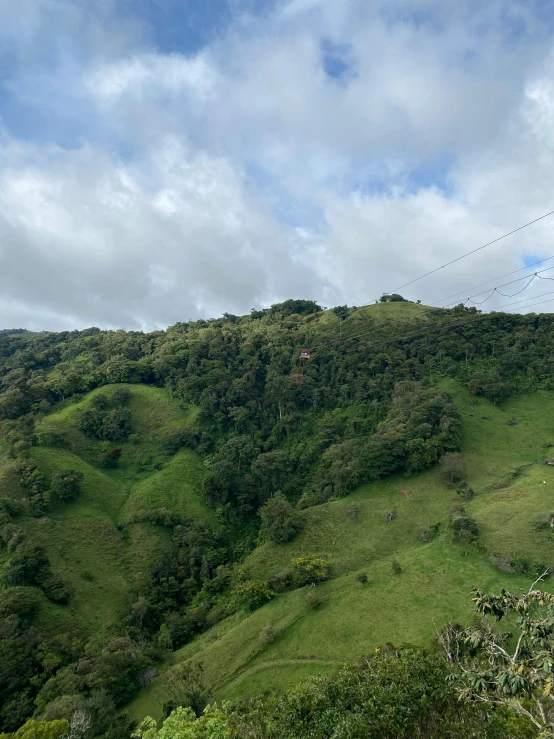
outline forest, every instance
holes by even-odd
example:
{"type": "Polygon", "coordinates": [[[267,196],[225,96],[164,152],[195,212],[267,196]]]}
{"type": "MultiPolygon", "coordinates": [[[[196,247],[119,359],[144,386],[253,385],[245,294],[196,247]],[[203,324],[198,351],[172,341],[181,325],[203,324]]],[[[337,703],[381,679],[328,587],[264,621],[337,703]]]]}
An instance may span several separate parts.
{"type": "MultiPolygon", "coordinates": [[[[301,534],[306,512],[345,498],[361,486],[404,474],[406,479],[436,467],[461,501],[471,498],[461,460],[462,415],[443,381],[456,381],[473,397],[496,405],[516,396],[554,390],[554,315],[481,314],[473,308],[433,309],[394,296],[378,310],[341,306],[328,310],[309,300],[291,300],[245,315],[182,323],[150,333],[97,329],[27,335],[22,329],[0,333],[0,737],[141,739],[260,737],[554,737],[554,712],[550,695],[554,665],[554,598],[540,588],[549,575],[549,562],[520,562],[511,569],[539,579],[527,595],[467,593],[481,621],[471,624],[438,624],[436,639],[427,645],[385,643],[347,666],[287,689],[214,704],[199,671],[191,670],[163,707],[163,720],[133,720],[125,706],[150,683],[168,657],[217,625],[256,611],[274,599],[305,589],[317,610],[319,585],[335,577],[332,564],[324,552],[292,558],[287,566],[263,580],[248,577],[243,568],[246,558],[265,542],[281,548],[301,534]],[[158,471],[184,453],[201,461],[198,484],[206,516],[187,516],[169,504],[137,509],[116,527],[122,543],[128,542],[133,525],[159,531],[160,545],[148,559],[114,622],[97,632],[81,620],[60,619],[56,628],[44,628],[48,611],[71,614],[76,600],[75,588],[30,529],[79,501],[87,480],[79,462],[57,467],[47,461],[77,451],[102,479],[123,480],[130,448],[142,443],[132,407],[138,386],[162,389],[190,418],[186,424],[168,425],[155,439],[157,457],[140,459],[137,475],[158,471]],[[76,419],[70,433],[47,422],[55,412],[76,419]],[[503,624],[513,617],[509,633],[483,622],[503,624]],[[511,632],[522,634],[514,653],[511,632]],[[310,348],[310,359],[300,360],[302,348],[310,348]]],[[[461,546],[478,549],[478,527],[462,506],[451,515],[449,536],[461,546]]],[[[431,541],[439,528],[418,533],[431,541]]],[[[349,516],[356,518],[356,503],[350,504],[349,516]]]]}

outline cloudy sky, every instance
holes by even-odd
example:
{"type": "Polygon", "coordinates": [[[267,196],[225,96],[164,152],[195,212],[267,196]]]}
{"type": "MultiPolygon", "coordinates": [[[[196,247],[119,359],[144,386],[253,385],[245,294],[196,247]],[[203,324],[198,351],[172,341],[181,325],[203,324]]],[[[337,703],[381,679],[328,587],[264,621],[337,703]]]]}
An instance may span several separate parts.
{"type": "MultiPolygon", "coordinates": [[[[213,0],[0,0],[0,326],[58,330],[95,326],[151,330],[192,318],[244,312],[288,298],[313,298],[325,305],[363,304],[554,208],[554,4],[553,0],[213,0]]],[[[554,215],[402,291],[406,297],[430,303],[483,282],[554,255],[554,215]]],[[[521,297],[490,299],[485,308],[554,292],[554,282],[536,280],[521,297]]],[[[536,310],[552,310],[553,302],[536,310]]]]}

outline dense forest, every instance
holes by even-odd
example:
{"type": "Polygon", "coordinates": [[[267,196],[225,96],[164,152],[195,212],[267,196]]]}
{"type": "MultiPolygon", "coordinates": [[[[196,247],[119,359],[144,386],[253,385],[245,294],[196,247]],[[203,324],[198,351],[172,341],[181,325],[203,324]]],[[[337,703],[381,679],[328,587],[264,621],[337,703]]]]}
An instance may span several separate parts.
{"type": "MultiPolygon", "coordinates": [[[[539,689],[549,697],[553,621],[547,596],[532,602],[548,612],[541,623],[524,623],[526,658],[502,670],[485,669],[478,659],[486,637],[468,633],[457,640],[461,660],[448,659],[438,644],[429,651],[389,646],[359,664],[285,693],[211,709],[198,721],[206,704],[200,677],[190,676],[182,700],[168,701],[164,728],[130,723],[122,707],[147,683],[163,657],[235,612],[255,610],[276,595],[331,578],[330,566],[322,556],[297,560],[267,583],[241,578],[241,562],[259,541],[285,542],[295,537],[300,525],[297,512],[346,496],[360,485],[400,472],[411,475],[442,461],[454,484],[463,423],[451,396],[440,387],[440,378],[455,378],[477,396],[497,403],[514,394],[554,389],[554,315],[482,314],[462,306],[446,311],[407,303],[394,296],[398,305],[411,309],[384,320],[378,313],[342,306],[326,311],[310,300],[292,300],[246,315],[182,323],[153,333],[90,330],[26,335],[22,330],[0,332],[0,442],[23,494],[15,497],[0,488],[0,545],[5,555],[1,572],[0,629],[0,731],[18,737],[141,737],[148,739],[178,737],[473,737],[534,736],[553,727],[548,709],[529,707],[539,689]],[[79,497],[83,474],[75,468],[46,473],[32,456],[33,448],[64,449],[72,443],[62,434],[40,430],[40,422],[56,407],[77,407],[91,390],[98,391],[86,409],[78,411],[79,432],[100,450],[95,462],[98,470],[116,470],[136,431],[129,405],[133,384],[164,388],[185,408],[197,409],[192,424],[165,432],[160,444],[166,459],[185,449],[193,450],[203,462],[202,494],[218,523],[184,517],[163,507],[138,516],[167,533],[167,548],[150,563],[135,600],[106,633],[93,634],[83,625],[68,632],[44,633],[35,623],[40,598],[67,609],[74,596],[41,547],[26,534],[23,519],[47,517],[54,502],[65,504],[79,497]],[[471,693],[497,696],[489,700],[460,702],[455,678],[472,669],[471,693]],[[497,697],[509,674],[520,675],[508,692],[521,698],[521,711],[497,697]],[[535,651],[546,665],[538,676],[535,651]],[[302,348],[310,348],[310,359],[300,360],[302,348]],[[120,385],[109,394],[101,388],[120,385]]],[[[516,600],[508,603],[488,600],[481,613],[502,618],[516,600]]],[[[473,522],[459,515],[457,525],[470,540],[473,522]]]]}

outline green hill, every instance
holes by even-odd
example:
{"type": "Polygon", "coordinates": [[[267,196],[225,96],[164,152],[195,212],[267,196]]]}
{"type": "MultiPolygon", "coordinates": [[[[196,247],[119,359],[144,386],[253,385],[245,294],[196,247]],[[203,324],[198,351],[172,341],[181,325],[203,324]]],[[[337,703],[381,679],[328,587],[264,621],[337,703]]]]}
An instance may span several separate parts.
{"type": "Polygon", "coordinates": [[[444,311],[404,302],[322,311],[310,301],[289,301],[249,316],[181,324],[153,334],[89,331],[54,334],[0,336],[0,583],[6,604],[0,618],[15,619],[14,631],[0,639],[0,654],[7,664],[20,664],[0,676],[0,730],[13,731],[28,717],[68,718],[79,705],[97,717],[93,736],[103,736],[110,721],[124,737],[128,719],[159,718],[184,674],[196,675],[212,700],[236,700],[272,689],[283,690],[308,677],[328,674],[387,643],[429,646],[437,629],[449,622],[471,623],[470,589],[519,591],[554,562],[551,516],[554,468],[543,464],[554,444],[554,368],[551,355],[554,321],[551,316],[482,315],[461,309],[444,311]],[[274,497],[287,500],[298,534],[278,543],[260,529],[259,511],[274,497]],[[314,587],[294,579],[291,560],[314,556],[327,562],[330,574],[314,587]],[[464,468],[455,484],[448,485],[439,458],[460,452],[464,468]],[[313,357],[301,368],[299,350],[310,346],[313,357]],[[39,633],[37,646],[24,654],[19,650],[39,633]],[[68,478],[72,492],[66,499],[61,487],[68,478]],[[100,719],[99,694],[108,718],[100,719]]]}

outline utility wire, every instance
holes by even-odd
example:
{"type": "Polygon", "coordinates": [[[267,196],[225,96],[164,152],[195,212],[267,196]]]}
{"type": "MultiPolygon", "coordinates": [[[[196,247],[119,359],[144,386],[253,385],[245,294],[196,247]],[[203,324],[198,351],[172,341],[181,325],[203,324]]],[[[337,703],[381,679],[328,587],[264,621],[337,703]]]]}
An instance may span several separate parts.
{"type": "MultiPolygon", "coordinates": [[[[377,340],[371,344],[378,346],[393,341],[401,341],[422,333],[436,329],[447,328],[458,326],[464,326],[486,318],[494,318],[496,313],[506,313],[510,314],[517,313],[517,308],[510,311],[504,311],[505,308],[530,299],[530,298],[524,300],[502,306],[496,311],[489,313],[483,314],[464,320],[453,322],[446,321],[430,326],[422,328],[418,330],[402,336],[390,337],[377,340]]],[[[547,303],[554,302],[554,297],[547,300],[538,302],[524,307],[528,308],[547,303]]],[[[357,347],[354,347],[343,350],[346,352],[352,351],[357,347]]],[[[545,293],[544,295],[553,294],[551,293],[545,293]]]]}
{"type": "MultiPolygon", "coordinates": [[[[514,297],[524,291],[536,277],[540,277],[540,273],[534,273],[526,285],[520,290],[512,294],[506,294],[495,288],[489,293],[486,298],[481,301],[475,301],[471,298],[467,298],[465,302],[471,302],[476,305],[480,305],[486,302],[496,292],[504,297],[514,297]]],[[[358,335],[353,335],[328,341],[328,345],[334,345],[354,339],[363,337],[369,335],[365,332],[358,335]]],[[[509,282],[499,286],[502,287],[519,282],[524,279],[528,279],[529,275],[525,275],[524,277],[509,282]]],[[[547,271],[554,268],[550,267],[540,271],[542,272],[547,271]]],[[[378,333],[380,331],[371,330],[369,334],[378,333]]],[[[542,278],[540,279],[554,280],[554,278],[542,278]]],[[[480,293],[473,296],[475,297],[484,293],[480,293]]]]}
{"type": "MultiPolygon", "coordinates": [[[[503,312],[505,308],[525,302],[533,298],[527,298],[522,300],[513,302],[500,307],[489,313],[481,314],[475,317],[456,322],[452,322],[447,320],[431,326],[421,328],[403,337],[389,337],[386,341],[406,338],[438,327],[472,323],[476,320],[484,318],[491,315],[491,313],[503,312]]],[[[334,343],[343,343],[347,341],[356,339],[367,338],[382,332],[382,328],[376,330],[374,329],[370,331],[348,337],[334,343]]],[[[526,309],[542,303],[531,304],[525,307],[526,309]]],[[[334,346],[332,342],[326,342],[325,346],[334,346]]],[[[384,340],[377,339],[375,343],[380,344],[384,340]]],[[[352,351],[348,347],[343,351],[352,351]]],[[[548,295],[551,293],[546,293],[542,295],[548,295]]]]}
{"type": "MultiPolygon", "coordinates": [[[[499,289],[497,288],[505,287],[516,283],[531,277],[531,281],[536,277],[540,276],[541,273],[549,270],[554,269],[554,267],[550,267],[536,272],[531,275],[525,275],[522,277],[502,284],[492,289],[492,291],[490,288],[479,293],[473,295],[472,298],[468,298],[465,300],[473,300],[471,299],[489,292],[491,290],[490,295],[499,289]]],[[[452,307],[457,303],[453,303],[448,306],[441,306],[445,308],[452,307]]],[[[435,304],[430,305],[440,307],[435,304]]],[[[551,279],[549,278],[542,278],[545,279],[551,279]]],[[[484,300],[479,302],[485,302],[484,300]]],[[[511,296],[505,295],[507,297],[511,296]]]]}
{"type": "Polygon", "coordinates": [[[385,294],[390,294],[421,280],[428,276],[437,272],[485,248],[537,222],[554,214],[554,210],[549,212],[513,230],[483,245],[464,254],[457,258],[406,283],[393,289],[393,290],[385,294]]]}
{"type": "Polygon", "coordinates": [[[538,265],[550,260],[554,259],[554,255],[549,257],[531,264],[525,266],[519,269],[503,275],[492,279],[468,289],[463,290],[457,293],[451,295],[439,300],[433,305],[437,305],[439,303],[444,302],[460,295],[466,294],[477,288],[488,284],[491,282],[495,282],[503,278],[538,265]]]}

